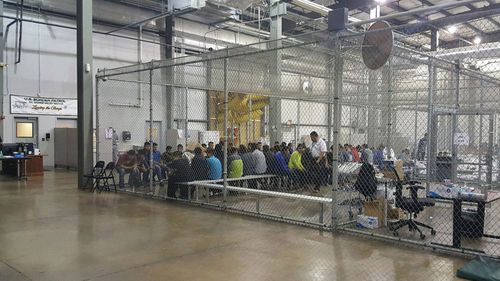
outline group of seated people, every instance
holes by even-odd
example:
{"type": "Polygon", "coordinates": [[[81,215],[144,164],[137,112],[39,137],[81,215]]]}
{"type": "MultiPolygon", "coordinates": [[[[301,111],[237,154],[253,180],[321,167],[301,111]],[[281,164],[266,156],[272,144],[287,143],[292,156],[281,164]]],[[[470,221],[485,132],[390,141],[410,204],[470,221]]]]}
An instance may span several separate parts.
{"type": "MultiPolygon", "coordinates": [[[[230,143],[227,144],[228,154],[226,164],[224,160],[224,142],[222,141],[216,145],[212,141],[207,145],[203,144],[191,150],[184,150],[183,145],[179,144],[174,152],[172,146],[167,146],[165,153],[159,153],[157,144],[146,142],[140,151],[131,150],[124,154],[120,155],[116,165],[119,175],[119,188],[124,188],[125,175],[129,173],[128,186],[149,186],[151,180],[157,180],[162,187],[164,182],[168,180],[167,197],[175,197],[180,187],[180,197],[184,199],[188,198],[188,191],[180,183],[203,180],[218,180],[223,178],[223,165],[227,165],[227,177],[233,179],[253,175],[275,175],[279,178],[286,179],[288,187],[292,185],[299,187],[308,184],[314,185],[314,190],[318,191],[320,186],[325,185],[331,182],[333,157],[333,145],[328,152],[326,143],[314,130],[310,135],[311,141],[310,145],[300,144],[295,148],[290,144],[275,142],[274,146],[264,145],[260,142],[236,146],[230,143]],[[154,176],[150,180],[150,174],[154,176]]],[[[356,147],[347,144],[339,147],[339,159],[340,163],[348,161],[372,163],[382,161],[383,153],[380,157],[378,151],[374,152],[366,145],[356,147]]],[[[251,188],[256,186],[256,181],[248,181],[251,188]]]]}

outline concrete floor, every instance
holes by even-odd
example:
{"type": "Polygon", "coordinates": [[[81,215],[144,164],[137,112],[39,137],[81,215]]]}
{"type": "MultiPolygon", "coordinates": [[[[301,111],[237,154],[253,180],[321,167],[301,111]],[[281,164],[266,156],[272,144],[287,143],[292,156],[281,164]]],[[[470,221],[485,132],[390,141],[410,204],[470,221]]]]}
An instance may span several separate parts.
{"type": "Polygon", "coordinates": [[[0,280],[121,280],[315,280],[457,280],[454,276],[457,269],[467,261],[462,259],[349,236],[335,235],[312,229],[168,202],[157,201],[110,193],[94,194],[76,189],[74,172],[47,172],[44,177],[32,178],[26,183],[7,178],[0,178],[0,280]]]}

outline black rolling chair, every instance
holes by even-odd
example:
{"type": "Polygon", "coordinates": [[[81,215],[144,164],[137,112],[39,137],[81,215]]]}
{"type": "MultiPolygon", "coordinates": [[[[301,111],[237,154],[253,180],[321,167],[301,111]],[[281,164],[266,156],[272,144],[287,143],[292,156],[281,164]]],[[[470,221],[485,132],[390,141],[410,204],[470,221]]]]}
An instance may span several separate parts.
{"type": "Polygon", "coordinates": [[[358,174],[356,182],[354,185],[355,190],[364,196],[366,201],[373,201],[375,198],[375,194],[377,190],[377,181],[375,175],[375,171],[373,165],[367,163],[363,163],[358,174]]]}
{"type": "Polygon", "coordinates": [[[409,219],[400,220],[389,224],[389,229],[393,231],[394,236],[399,236],[398,230],[408,225],[409,230],[419,232],[421,240],[425,239],[425,235],[421,231],[420,227],[426,228],[431,230],[431,235],[437,234],[433,227],[415,220],[419,212],[423,211],[425,207],[430,207],[436,205],[433,200],[426,198],[418,198],[418,190],[425,189],[421,184],[421,182],[415,181],[409,181],[403,182],[399,177],[398,173],[394,169],[395,176],[397,180],[396,185],[395,199],[396,207],[401,209],[409,213],[409,219]],[[403,197],[403,185],[406,185],[406,188],[410,190],[410,198],[403,197]]]}

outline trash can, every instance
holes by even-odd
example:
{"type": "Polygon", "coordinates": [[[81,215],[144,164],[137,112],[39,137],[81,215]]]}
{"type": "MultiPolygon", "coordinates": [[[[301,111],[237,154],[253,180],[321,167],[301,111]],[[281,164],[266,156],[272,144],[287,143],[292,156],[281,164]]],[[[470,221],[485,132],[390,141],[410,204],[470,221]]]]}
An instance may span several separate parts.
{"type": "Polygon", "coordinates": [[[452,177],[452,168],[453,164],[452,157],[446,156],[440,156],[436,157],[436,180],[438,181],[442,181],[445,179],[451,179],[452,177]]]}
{"type": "Polygon", "coordinates": [[[477,210],[471,209],[462,209],[462,225],[460,226],[461,230],[462,236],[468,238],[479,238],[483,236],[484,230],[484,221],[482,221],[479,214],[477,210]]]}

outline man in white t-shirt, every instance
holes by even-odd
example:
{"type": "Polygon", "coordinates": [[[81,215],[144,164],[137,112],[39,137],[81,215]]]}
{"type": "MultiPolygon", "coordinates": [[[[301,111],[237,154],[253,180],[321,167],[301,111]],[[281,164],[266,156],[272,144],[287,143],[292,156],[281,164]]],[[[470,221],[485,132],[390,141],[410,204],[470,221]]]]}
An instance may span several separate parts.
{"type": "Polygon", "coordinates": [[[324,140],[320,138],[317,132],[314,131],[310,133],[310,137],[312,142],[309,148],[310,148],[311,153],[312,157],[316,160],[316,163],[320,163],[325,157],[327,152],[327,146],[324,140]]]}
{"type": "Polygon", "coordinates": [[[310,133],[310,137],[312,142],[309,147],[311,154],[315,161],[315,165],[311,168],[310,175],[315,185],[315,190],[319,190],[320,185],[326,185],[328,177],[328,170],[326,167],[326,160],[327,146],[324,140],[320,138],[317,132],[314,131],[310,133]]]}

